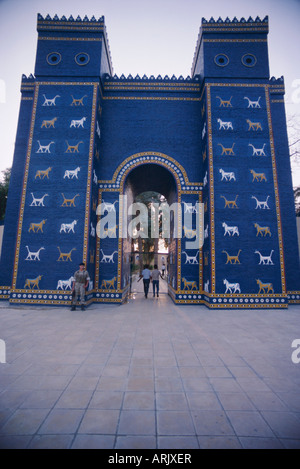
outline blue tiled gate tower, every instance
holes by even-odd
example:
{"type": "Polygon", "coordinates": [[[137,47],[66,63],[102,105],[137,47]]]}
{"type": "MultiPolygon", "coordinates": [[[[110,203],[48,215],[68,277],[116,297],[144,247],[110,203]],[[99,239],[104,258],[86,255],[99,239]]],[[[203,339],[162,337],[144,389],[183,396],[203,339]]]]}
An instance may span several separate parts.
{"type": "Polygon", "coordinates": [[[0,297],[12,303],[58,305],[70,304],[72,275],[81,261],[85,262],[91,277],[86,302],[123,302],[129,294],[131,246],[125,227],[127,208],[141,191],[152,190],[163,193],[170,206],[176,201],[181,207],[180,236],[169,239],[168,286],[170,295],[175,303],[204,304],[212,308],[246,308],[287,307],[288,303],[300,301],[298,248],[284,104],[284,79],[269,78],[267,37],[268,19],[202,20],[190,77],[115,76],[112,67],[104,19],[43,17],[38,15],[38,40],[35,74],[22,77],[20,110],[1,257],[0,297]],[[185,216],[196,214],[197,204],[204,204],[204,243],[187,251],[186,242],[191,240],[194,231],[184,225],[185,216]],[[98,236],[97,225],[101,216],[112,217],[116,222],[106,228],[106,237],[98,236]],[[102,202],[102,214],[96,210],[102,202]]]}

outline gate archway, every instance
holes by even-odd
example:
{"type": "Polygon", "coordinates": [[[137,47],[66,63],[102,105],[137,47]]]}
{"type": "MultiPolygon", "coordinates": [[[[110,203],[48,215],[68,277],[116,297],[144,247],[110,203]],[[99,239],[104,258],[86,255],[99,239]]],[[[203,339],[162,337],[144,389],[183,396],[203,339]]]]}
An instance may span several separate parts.
{"type": "MultiPolygon", "coordinates": [[[[154,191],[164,195],[170,208],[174,202],[178,202],[178,206],[182,207],[182,215],[184,219],[184,212],[183,208],[187,205],[194,206],[196,202],[202,203],[202,183],[189,181],[185,169],[173,158],[159,152],[145,152],[134,154],[123,161],[115,171],[111,180],[99,180],[99,203],[104,200],[114,202],[119,194],[121,203],[117,205],[119,213],[117,217],[119,224],[117,228],[119,235],[118,239],[109,241],[110,245],[109,252],[118,252],[118,263],[101,265],[101,256],[98,252],[98,277],[95,283],[100,287],[97,296],[102,301],[115,301],[122,302],[129,293],[130,286],[131,241],[127,236],[127,227],[125,237],[123,230],[126,223],[128,227],[128,206],[134,202],[134,198],[143,191],[154,191]],[[115,278],[115,291],[102,288],[102,279],[104,275],[108,278],[115,278]]],[[[181,236],[172,238],[169,243],[168,268],[168,293],[176,303],[199,303],[202,298],[202,252],[199,248],[192,253],[197,256],[197,262],[187,265],[183,252],[186,240],[183,231],[183,239],[181,236]],[[196,285],[191,292],[183,283],[183,279],[196,285]]],[[[175,226],[175,215],[170,209],[171,226],[175,226]]],[[[101,240],[101,244],[103,247],[105,240],[101,240]]]]}

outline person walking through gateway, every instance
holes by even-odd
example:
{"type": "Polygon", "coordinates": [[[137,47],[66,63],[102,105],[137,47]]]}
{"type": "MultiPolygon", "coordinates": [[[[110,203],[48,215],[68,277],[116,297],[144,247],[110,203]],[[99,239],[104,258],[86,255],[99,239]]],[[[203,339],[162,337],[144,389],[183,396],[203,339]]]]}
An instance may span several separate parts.
{"type": "Polygon", "coordinates": [[[74,311],[76,310],[77,298],[79,294],[80,296],[81,311],[85,309],[85,291],[89,283],[90,278],[87,270],[85,270],[85,265],[83,262],[79,264],[79,270],[77,270],[74,274],[74,279],[72,287],[72,306],[71,310],[74,311]]]}
{"type": "Polygon", "coordinates": [[[163,278],[159,270],[158,271],[158,267],[155,263],[153,271],[151,272],[151,276],[153,287],[153,297],[155,297],[155,290],[156,288],[157,296],[158,298],[159,296],[159,277],[163,278]]]}
{"type": "Polygon", "coordinates": [[[139,282],[143,277],[144,290],[145,296],[147,299],[148,294],[150,281],[151,273],[149,269],[148,270],[148,265],[144,265],[144,268],[142,272],[138,281],[139,282]]]}

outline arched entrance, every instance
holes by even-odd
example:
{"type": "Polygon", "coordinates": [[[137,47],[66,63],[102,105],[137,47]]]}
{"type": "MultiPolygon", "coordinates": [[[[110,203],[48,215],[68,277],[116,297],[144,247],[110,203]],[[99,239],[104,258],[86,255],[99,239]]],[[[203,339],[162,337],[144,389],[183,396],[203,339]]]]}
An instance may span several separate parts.
{"type": "Polygon", "coordinates": [[[111,180],[99,180],[99,193],[98,204],[104,204],[106,210],[112,215],[113,221],[109,228],[104,229],[110,234],[102,239],[98,235],[96,254],[96,275],[95,280],[98,290],[96,294],[97,301],[114,302],[124,302],[130,291],[130,282],[132,251],[132,241],[129,228],[128,210],[140,193],[147,191],[154,191],[164,196],[166,200],[169,229],[168,254],[168,292],[175,303],[199,303],[202,299],[203,270],[202,253],[200,239],[196,237],[198,244],[187,247],[196,228],[196,204],[202,204],[202,184],[188,179],[185,169],[173,158],[162,153],[154,152],[141,152],[128,157],[115,170],[111,180]]]}
{"type": "Polygon", "coordinates": [[[138,284],[137,280],[141,271],[143,264],[148,264],[151,270],[156,263],[161,272],[164,266],[167,270],[165,280],[168,283],[161,282],[160,293],[166,293],[171,279],[176,278],[177,274],[176,263],[170,263],[170,257],[174,260],[177,256],[177,240],[173,238],[172,229],[166,242],[163,241],[162,226],[162,214],[160,209],[163,205],[171,207],[174,203],[178,202],[178,190],[175,179],[171,172],[163,166],[156,163],[145,163],[136,167],[129,172],[125,180],[124,187],[124,194],[126,197],[127,209],[127,213],[137,215],[136,219],[132,219],[132,215],[128,215],[128,224],[139,221],[137,233],[131,233],[131,239],[127,239],[123,241],[123,272],[126,267],[126,260],[130,252],[130,270],[127,274],[130,279],[130,293],[142,293],[142,283],[138,284]],[[146,226],[141,230],[141,216],[142,211],[146,217],[145,222],[146,226]],[[162,248],[167,244],[168,250],[162,248]],[[172,254],[169,258],[169,250],[172,254]]]}

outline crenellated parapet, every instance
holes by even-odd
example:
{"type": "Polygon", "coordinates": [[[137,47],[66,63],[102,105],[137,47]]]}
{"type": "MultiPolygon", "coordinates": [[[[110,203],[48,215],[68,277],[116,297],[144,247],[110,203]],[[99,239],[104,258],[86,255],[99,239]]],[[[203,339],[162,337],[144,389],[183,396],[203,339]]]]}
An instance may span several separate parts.
{"type": "Polygon", "coordinates": [[[170,77],[167,75],[163,76],[159,75],[156,77],[153,75],[149,76],[145,75],[141,76],[138,73],[134,78],[130,73],[127,77],[123,74],[120,76],[116,75],[112,76],[107,73],[104,77],[105,82],[109,82],[109,81],[113,82],[120,81],[125,82],[130,81],[141,82],[145,82],[149,81],[154,82],[154,81],[161,82],[199,82],[200,77],[196,76],[192,78],[188,75],[185,79],[182,75],[177,78],[174,74],[170,77]]]}
{"type": "Polygon", "coordinates": [[[244,26],[257,26],[261,27],[267,25],[268,25],[268,16],[265,16],[262,20],[257,16],[254,21],[254,19],[250,16],[247,21],[243,16],[239,21],[235,16],[231,21],[227,16],[225,20],[223,20],[220,16],[216,21],[212,16],[208,21],[204,18],[202,18],[202,27],[205,27],[206,25],[223,26],[236,26],[240,24],[244,26]]]}
{"type": "Polygon", "coordinates": [[[75,20],[71,14],[68,19],[65,15],[59,18],[57,14],[52,17],[48,14],[45,18],[39,12],[37,18],[38,20],[37,29],[41,30],[47,27],[47,30],[51,26],[55,28],[68,27],[76,28],[83,27],[88,27],[92,25],[96,28],[98,27],[103,28],[105,25],[105,20],[104,15],[97,20],[93,15],[90,19],[86,16],[82,18],[78,15],[75,20]]]}

